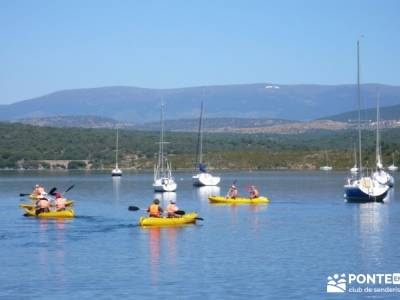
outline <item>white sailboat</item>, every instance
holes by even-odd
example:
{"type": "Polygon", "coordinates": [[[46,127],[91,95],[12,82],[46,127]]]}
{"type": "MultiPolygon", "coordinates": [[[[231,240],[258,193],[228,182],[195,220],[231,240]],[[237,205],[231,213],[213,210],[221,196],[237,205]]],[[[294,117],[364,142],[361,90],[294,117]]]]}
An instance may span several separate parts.
{"type": "Polygon", "coordinates": [[[392,163],[389,167],[388,165],[388,170],[393,172],[398,170],[398,166],[395,165],[394,160],[394,153],[392,153],[392,163]]]}
{"type": "Polygon", "coordinates": [[[164,142],[164,105],[162,102],[161,107],[161,112],[160,125],[161,125],[159,146],[158,159],[157,163],[154,169],[154,180],[153,185],[154,191],[159,192],[173,192],[177,190],[177,185],[173,179],[171,169],[171,165],[167,158],[166,154],[164,154],[164,146],[167,142],[164,142]]]}
{"type": "Polygon", "coordinates": [[[358,178],[348,178],[347,182],[344,186],[345,193],[345,197],[348,202],[382,202],[386,196],[390,186],[381,184],[376,180],[372,177],[363,175],[362,160],[362,154],[361,131],[361,102],[360,83],[359,60],[359,41],[357,41],[357,80],[358,102],[358,142],[359,150],[359,171],[358,178]]]}
{"type": "Polygon", "coordinates": [[[118,166],[118,150],[119,134],[118,129],[117,127],[116,142],[116,164],[114,169],[112,170],[111,175],[111,176],[116,177],[121,177],[122,175],[122,171],[118,166]]]}
{"type": "Polygon", "coordinates": [[[198,166],[200,172],[192,176],[193,185],[198,186],[215,186],[219,184],[221,178],[217,176],[214,176],[206,171],[206,166],[203,162],[203,130],[202,126],[203,120],[203,102],[201,102],[201,109],[199,121],[198,139],[197,148],[197,158],[196,170],[198,166]]]}
{"type": "Polygon", "coordinates": [[[331,171],[333,169],[332,166],[331,167],[328,163],[328,158],[327,151],[325,151],[325,158],[326,164],[325,166],[321,166],[320,169],[320,170],[325,171],[331,171]]]}
{"type": "Polygon", "coordinates": [[[357,166],[357,161],[356,148],[354,144],[354,165],[350,170],[351,173],[353,174],[357,174],[359,170],[357,166]]]}
{"type": "Polygon", "coordinates": [[[379,95],[378,93],[377,100],[377,114],[376,123],[377,121],[376,130],[376,171],[372,174],[372,178],[373,178],[381,184],[386,185],[390,187],[394,187],[394,178],[388,173],[384,171],[384,169],[381,156],[380,137],[380,120],[379,99],[379,95]]]}

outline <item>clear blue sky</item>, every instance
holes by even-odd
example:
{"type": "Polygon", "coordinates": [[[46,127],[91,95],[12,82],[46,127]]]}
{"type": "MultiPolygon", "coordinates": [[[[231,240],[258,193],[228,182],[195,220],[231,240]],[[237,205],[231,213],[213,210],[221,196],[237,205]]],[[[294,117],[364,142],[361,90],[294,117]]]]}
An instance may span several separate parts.
{"type": "Polygon", "coordinates": [[[9,103],[64,89],[122,85],[156,88],[169,88],[208,85],[267,82],[286,84],[308,83],[327,84],[354,83],[356,76],[356,40],[361,34],[365,36],[362,41],[362,81],[400,85],[400,0],[373,0],[263,1],[214,1],[168,0],[152,1],[48,0],[0,0],[0,103],[9,103]]]}

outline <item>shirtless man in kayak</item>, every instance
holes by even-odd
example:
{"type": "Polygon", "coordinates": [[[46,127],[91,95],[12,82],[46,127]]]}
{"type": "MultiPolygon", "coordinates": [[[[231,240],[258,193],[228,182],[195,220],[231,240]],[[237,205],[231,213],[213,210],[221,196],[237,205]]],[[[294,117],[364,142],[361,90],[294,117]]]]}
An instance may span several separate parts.
{"type": "Polygon", "coordinates": [[[66,206],[66,201],[68,200],[64,198],[59,192],[55,193],[55,198],[54,202],[56,209],[56,211],[61,211],[65,210],[66,206]]]}
{"type": "Polygon", "coordinates": [[[50,203],[48,199],[44,193],[43,193],[39,196],[39,200],[37,201],[36,202],[36,215],[41,214],[39,213],[49,212],[50,210],[50,203]]]}

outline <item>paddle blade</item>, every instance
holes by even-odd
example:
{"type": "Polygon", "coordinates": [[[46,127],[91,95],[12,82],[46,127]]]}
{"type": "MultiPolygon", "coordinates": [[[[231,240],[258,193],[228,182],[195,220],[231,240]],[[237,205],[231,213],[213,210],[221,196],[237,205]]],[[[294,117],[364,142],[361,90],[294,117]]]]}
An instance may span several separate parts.
{"type": "Polygon", "coordinates": [[[178,210],[174,212],[175,214],[180,215],[184,215],[185,213],[185,211],[179,210],[178,210]]]}
{"type": "Polygon", "coordinates": [[[129,206],[128,209],[130,211],[136,211],[140,210],[140,208],[136,206],[129,206]]]}
{"type": "Polygon", "coordinates": [[[194,219],[204,221],[204,219],[200,217],[197,217],[194,219]]]}
{"type": "Polygon", "coordinates": [[[28,196],[31,194],[21,193],[18,195],[21,197],[28,196]]]}
{"type": "Polygon", "coordinates": [[[75,185],[71,185],[65,192],[65,193],[69,191],[73,188],[74,188],[75,185]]]}
{"type": "Polygon", "coordinates": [[[47,193],[50,195],[54,195],[54,193],[57,189],[58,188],[54,187],[47,193]]]}

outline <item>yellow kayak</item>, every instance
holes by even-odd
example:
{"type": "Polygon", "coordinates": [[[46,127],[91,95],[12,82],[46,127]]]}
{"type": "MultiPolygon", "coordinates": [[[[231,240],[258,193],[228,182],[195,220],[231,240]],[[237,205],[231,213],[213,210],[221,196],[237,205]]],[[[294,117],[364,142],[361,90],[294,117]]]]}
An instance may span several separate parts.
{"type": "Polygon", "coordinates": [[[183,217],[173,218],[165,218],[145,217],[141,217],[139,223],[142,226],[178,226],[178,225],[194,223],[196,222],[197,214],[198,213],[189,213],[182,216],[183,217]]]}
{"type": "Polygon", "coordinates": [[[242,197],[234,198],[228,198],[221,196],[211,196],[208,198],[211,203],[215,203],[234,204],[264,204],[269,202],[269,200],[267,197],[249,198],[240,198],[242,197]]]}
{"type": "Polygon", "coordinates": [[[74,210],[70,209],[62,211],[53,211],[41,213],[38,215],[36,215],[35,209],[25,209],[25,216],[31,217],[48,218],[73,218],[75,215],[74,210]]]}
{"type": "MultiPolygon", "coordinates": [[[[35,207],[35,205],[33,204],[20,204],[19,207],[24,209],[28,209],[28,210],[36,208],[35,207]]],[[[75,201],[69,200],[67,201],[66,202],[66,206],[68,207],[73,206],[73,202],[75,201]]]]}

